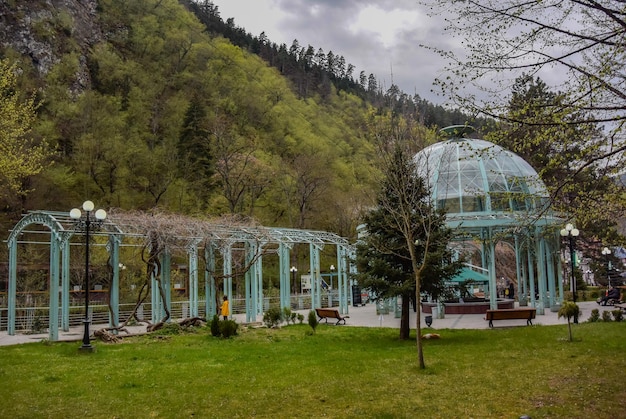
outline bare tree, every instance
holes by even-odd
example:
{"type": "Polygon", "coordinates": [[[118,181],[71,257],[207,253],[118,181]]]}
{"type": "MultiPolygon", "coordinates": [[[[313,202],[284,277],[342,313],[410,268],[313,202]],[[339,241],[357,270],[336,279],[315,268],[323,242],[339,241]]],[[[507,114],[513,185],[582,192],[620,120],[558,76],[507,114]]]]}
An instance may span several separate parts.
{"type": "Polygon", "coordinates": [[[626,121],[626,80],[623,70],[626,60],[626,14],[623,1],[569,0],[526,1],[518,0],[471,0],[467,1],[423,0],[437,18],[445,18],[447,25],[445,30],[461,42],[462,47],[456,52],[429,46],[448,61],[446,78],[437,79],[437,85],[462,105],[495,117],[502,115],[501,108],[507,101],[502,92],[508,91],[514,79],[524,73],[541,77],[555,88],[567,93],[567,98],[555,111],[560,112],[562,107],[577,111],[578,118],[566,122],[571,124],[595,122],[603,123],[611,129],[610,139],[617,142],[609,152],[616,154],[624,150],[623,128],[626,121]],[[479,93],[469,94],[470,89],[479,93]]]}

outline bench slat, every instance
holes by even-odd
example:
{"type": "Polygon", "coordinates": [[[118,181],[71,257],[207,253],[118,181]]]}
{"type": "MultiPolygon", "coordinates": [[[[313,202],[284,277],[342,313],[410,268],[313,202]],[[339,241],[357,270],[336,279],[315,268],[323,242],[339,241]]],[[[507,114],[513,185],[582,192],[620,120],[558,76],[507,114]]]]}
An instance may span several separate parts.
{"type": "Polygon", "coordinates": [[[315,309],[320,322],[323,318],[327,324],[328,322],[328,318],[338,319],[335,325],[339,325],[343,320],[343,324],[346,324],[346,318],[349,318],[349,316],[341,316],[338,310],[329,308],[317,308],[315,309]]]}
{"type": "Polygon", "coordinates": [[[532,325],[532,321],[536,316],[536,308],[516,308],[514,309],[509,309],[487,310],[486,313],[485,320],[489,320],[489,327],[493,327],[493,320],[520,319],[527,320],[527,325],[532,325]]]}

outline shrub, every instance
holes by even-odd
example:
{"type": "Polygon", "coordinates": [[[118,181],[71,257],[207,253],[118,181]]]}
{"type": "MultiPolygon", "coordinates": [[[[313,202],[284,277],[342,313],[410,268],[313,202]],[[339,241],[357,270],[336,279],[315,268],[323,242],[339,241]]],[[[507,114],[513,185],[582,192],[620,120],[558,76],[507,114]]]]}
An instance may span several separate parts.
{"type": "Polygon", "coordinates": [[[288,307],[284,307],[283,310],[283,317],[287,324],[292,320],[292,312],[290,308],[288,307]]]}
{"type": "Polygon", "coordinates": [[[219,323],[220,321],[218,315],[216,315],[218,314],[214,315],[210,323],[210,328],[212,336],[218,337],[221,336],[220,326],[219,323]]]}
{"type": "Polygon", "coordinates": [[[210,323],[211,336],[218,337],[228,338],[232,336],[237,335],[238,325],[234,320],[220,320],[219,315],[214,315],[210,323]]]}
{"type": "Polygon", "coordinates": [[[611,316],[611,312],[609,311],[604,311],[602,314],[602,321],[607,322],[611,322],[612,320],[611,316]]]}
{"type": "Polygon", "coordinates": [[[317,316],[314,310],[310,310],[308,316],[308,323],[312,329],[313,331],[314,334],[317,326],[318,326],[319,322],[317,318],[317,316]]]}
{"type": "Polygon", "coordinates": [[[597,308],[591,311],[591,314],[588,320],[588,322],[598,322],[600,318],[599,311],[597,308]]]}
{"type": "Polygon", "coordinates": [[[611,312],[615,321],[618,322],[622,321],[623,319],[623,312],[619,309],[615,309],[617,310],[612,310],[612,312],[611,312]]]}
{"type": "Polygon", "coordinates": [[[233,336],[237,335],[238,325],[234,320],[222,320],[224,321],[219,321],[219,327],[221,335],[224,338],[229,338],[233,336]]]}
{"type": "Polygon", "coordinates": [[[299,324],[302,324],[304,319],[304,315],[300,313],[297,313],[297,318],[299,322],[299,324]]]}
{"type": "Polygon", "coordinates": [[[268,328],[272,328],[277,327],[281,323],[283,318],[283,314],[282,310],[278,307],[271,307],[264,313],[263,317],[263,321],[268,328]]]}
{"type": "Polygon", "coordinates": [[[182,328],[178,323],[174,322],[165,322],[159,329],[155,331],[155,334],[160,335],[177,335],[181,333],[182,329],[182,328]]]}

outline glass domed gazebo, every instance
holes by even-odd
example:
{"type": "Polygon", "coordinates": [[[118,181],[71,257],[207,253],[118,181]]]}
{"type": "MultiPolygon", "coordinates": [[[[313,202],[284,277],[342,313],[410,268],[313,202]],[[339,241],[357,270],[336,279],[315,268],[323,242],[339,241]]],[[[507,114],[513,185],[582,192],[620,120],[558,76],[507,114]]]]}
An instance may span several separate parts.
{"type": "Polygon", "coordinates": [[[545,307],[551,307],[561,302],[563,294],[560,266],[556,257],[559,249],[558,228],[562,220],[552,215],[549,209],[549,197],[545,186],[534,169],[518,155],[487,141],[466,137],[475,130],[468,126],[451,126],[441,130],[449,139],[430,146],[415,155],[418,174],[428,181],[432,199],[436,207],[446,209],[448,226],[457,232],[456,239],[458,243],[466,243],[478,248],[480,253],[480,266],[469,267],[461,273],[459,280],[477,278],[472,272],[481,271],[485,276],[491,309],[497,308],[497,281],[495,269],[497,243],[508,245],[515,251],[518,294],[522,305],[528,302],[542,314],[545,307]]]}

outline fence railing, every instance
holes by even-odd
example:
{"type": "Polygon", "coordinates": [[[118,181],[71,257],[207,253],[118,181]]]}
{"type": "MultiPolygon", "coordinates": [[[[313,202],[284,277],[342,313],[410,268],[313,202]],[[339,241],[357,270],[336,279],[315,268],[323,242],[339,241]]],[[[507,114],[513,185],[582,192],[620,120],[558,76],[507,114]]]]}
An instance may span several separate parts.
{"type": "MultiPolygon", "coordinates": [[[[47,330],[49,323],[49,306],[22,306],[16,308],[16,331],[25,332],[39,332],[47,330]]],[[[109,324],[109,312],[107,304],[92,303],[89,307],[89,316],[92,324],[109,324]]],[[[295,311],[306,311],[311,310],[311,294],[298,294],[291,296],[290,301],[291,309],[295,311]]],[[[69,306],[69,327],[82,325],[85,317],[85,306],[78,304],[69,306]]],[[[189,317],[189,301],[173,301],[171,308],[171,319],[180,319],[189,317]]],[[[328,307],[339,306],[337,292],[327,292],[322,295],[321,302],[322,307],[328,307]]],[[[135,306],[134,302],[126,304],[120,304],[119,315],[119,323],[121,324],[129,318],[135,306]]],[[[232,298],[231,303],[231,314],[245,314],[245,298],[232,298]]],[[[138,317],[149,321],[151,317],[151,303],[143,303],[138,310],[138,317]]],[[[263,313],[271,307],[280,305],[280,297],[264,297],[263,302],[263,313]]],[[[5,306],[0,308],[0,331],[7,331],[8,317],[8,310],[5,306]]],[[[199,300],[198,305],[199,317],[206,317],[205,300],[199,300]]],[[[61,323],[60,312],[59,314],[59,326],[61,323]]]]}

